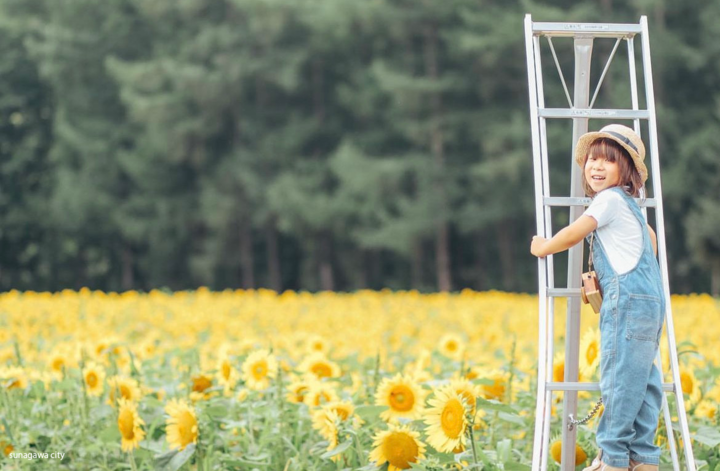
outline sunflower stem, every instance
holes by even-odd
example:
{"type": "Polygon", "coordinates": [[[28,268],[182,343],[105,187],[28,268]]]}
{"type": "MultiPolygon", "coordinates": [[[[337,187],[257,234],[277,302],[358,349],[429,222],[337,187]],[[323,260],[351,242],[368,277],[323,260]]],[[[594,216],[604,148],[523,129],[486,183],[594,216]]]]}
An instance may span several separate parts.
{"type": "Polygon", "coordinates": [[[24,365],[23,357],[22,357],[18,340],[19,339],[15,338],[13,343],[14,351],[15,353],[18,366],[23,367],[24,365]]]}
{"type": "Polygon", "coordinates": [[[133,471],[137,471],[138,470],[137,465],[135,461],[134,455],[134,451],[130,451],[128,454],[130,464],[133,471]]]}
{"type": "Polygon", "coordinates": [[[470,423],[469,430],[469,434],[470,438],[474,464],[475,466],[479,465],[474,437],[474,431],[473,433],[474,425],[474,420],[470,423]]]}
{"type": "Polygon", "coordinates": [[[89,419],[89,409],[87,389],[85,379],[85,362],[86,356],[85,351],[84,349],[81,350],[80,367],[80,381],[82,386],[83,398],[83,423],[86,423],[89,419]]]}
{"type": "Polygon", "coordinates": [[[516,354],[517,337],[513,335],[513,341],[510,354],[509,375],[506,392],[506,403],[508,404],[512,403],[512,387],[515,374],[516,354]]]}
{"type": "Polygon", "coordinates": [[[378,349],[376,357],[375,368],[374,375],[373,373],[373,378],[372,389],[370,393],[370,397],[372,397],[372,393],[377,390],[378,385],[379,381],[380,371],[380,353],[379,349],[378,349]]]}

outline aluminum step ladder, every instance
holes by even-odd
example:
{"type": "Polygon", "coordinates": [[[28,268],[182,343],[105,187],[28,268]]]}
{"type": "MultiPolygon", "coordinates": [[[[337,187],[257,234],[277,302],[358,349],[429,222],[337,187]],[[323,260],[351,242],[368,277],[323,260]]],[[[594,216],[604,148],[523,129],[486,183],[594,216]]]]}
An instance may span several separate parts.
{"type": "MultiPolygon", "coordinates": [[[[581,188],[582,171],[574,160],[573,150],[579,137],[588,131],[588,119],[611,120],[605,123],[632,121],[631,127],[640,135],[642,121],[647,123],[648,136],[644,140],[648,150],[653,196],[639,202],[646,216],[648,207],[654,208],[659,262],[667,305],[665,324],[673,382],[663,384],[663,413],[673,465],[676,471],[681,469],[672,428],[667,393],[675,394],[676,413],[684,450],[684,465],[688,471],[696,471],[684,404],[671,310],[656,123],[647,18],[643,15],[638,24],[564,23],[533,22],[528,13],[524,21],[534,168],[537,233],[543,237],[552,238],[551,207],[569,207],[569,223],[578,218],[590,202],[581,188]],[[571,167],[570,197],[551,197],[546,124],[548,119],[572,119],[572,147],[568,153],[568,163],[571,167]],[[631,104],[623,109],[597,109],[593,107],[608,69],[622,40],[627,44],[631,104]],[[568,108],[546,108],[541,63],[541,39],[547,39],[568,104],[568,108]],[[575,58],[574,95],[571,100],[552,38],[572,38],[575,58]],[[614,45],[591,99],[590,94],[590,70],[593,42],[597,38],[615,39],[614,45]],[[634,42],[636,36],[640,36],[641,44],[646,109],[639,109],[638,86],[634,42]]],[[[574,470],[577,429],[571,422],[577,415],[577,391],[599,391],[599,383],[579,382],[580,290],[583,259],[583,244],[579,244],[568,251],[567,287],[555,287],[553,255],[538,260],[539,296],[539,349],[537,397],[532,466],[533,471],[546,470],[549,457],[550,416],[554,392],[563,392],[562,445],[562,470],[574,470]],[[554,318],[554,301],[558,298],[567,298],[564,382],[553,382],[554,318]]],[[[656,360],[664,377],[660,353],[656,360]]]]}

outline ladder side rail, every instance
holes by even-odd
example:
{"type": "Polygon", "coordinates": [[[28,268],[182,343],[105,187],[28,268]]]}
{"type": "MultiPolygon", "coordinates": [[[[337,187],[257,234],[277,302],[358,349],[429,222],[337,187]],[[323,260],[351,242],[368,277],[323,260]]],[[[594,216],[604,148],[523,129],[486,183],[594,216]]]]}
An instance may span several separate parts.
{"type": "Polygon", "coordinates": [[[546,374],[543,420],[544,427],[543,432],[543,441],[541,445],[544,451],[541,455],[544,457],[541,463],[540,471],[546,471],[549,460],[547,458],[549,455],[551,415],[552,407],[553,391],[548,388],[548,383],[552,381],[553,368],[554,334],[555,302],[554,298],[546,298],[546,302],[548,306],[546,325],[548,326],[546,330],[546,359],[547,365],[545,370],[546,374]]]}
{"type": "MultiPolygon", "coordinates": [[[[674,470],[680,470],[680,467],[677,449],[674,435],[672,427],[672,421],[667,395],[663,393],[662,396],[662,404],[663,418],[665,423],[668,442],[668,446],[670,450],[672,462],[673,462],[674,470]]],[[[656,357],[656,362],[662,377],[664,379],[662,356],[659,348],[656,357]]],[[[670,383],[673,388],[671,392],[675,392],[677,389],[674,383],[670,383]]]]}
{"type": "MultiPolygon", "coordinates": [[[[628,50],[629,71],[631,91],[631,101],[633,110],[639,110],[638,89],[637,75],[636,68],[635,59],[634,36],[626,38],[628,50]]],[[[641,137],[640,128],[640,120],[636,118],[633,119],[635,132],[641,137]]]]}
{"type": "Polygon", "coordinates": [[[669,287],[667,257],[664,224],[664,217],[659,164],[658,141],[654,100],[654,91],[652,79],[652,71],[650,55],[647,17],[642,15],[640,23],[642,28],[642,48],[648,111],[650,111],[649,132],[654,194],[657,200],[656,216],[658,249],[661,273],[663,274],[663,288],[666,301],[666,325],[673,381],[676,387],[675,391],[677,412],[684,448],[687,471],[695,471],[696,469],[685,409],[680,377],[678,359],[676,348],[669,287]]]}
{"type": "MultiPolygon", "coordinates": [[[[639,109],[638,83],[636,67],[636,56],[634,44],[634,37],[626,37],[628,52],[629,69],[631,88],[631,99],[633,110],[639,109]]],[[[676,444],[672,426],[672,422],[667,395],[663,393],[662,398],[662,408],[668,441],[668,445],[675,471],[680,469],[676,444]]],[[[662,377],[664,377],[662,359],[659,350],[656,361],[662,377]]],[[[638,136],[642,136],[639,119],[634,119],[634,128],[638,136]]],[[[645,216],[646,220],[649,220],[647,214],[647,207],[643,206],[642,211],[645,216]]]]}
{"type": "MultiPolygon", "coordinates": [[[[546,338],[544,354],[546,363],[545,376],[545,391],[544,396],[545,402],[543,420],[544,425],[541,445],[542,449],[540,471],[546,471],[548,464],[552,402],[552,391],[547,388],[547,383],[552,380],[554,355],[555,309],[555,299],[548,297],[548,291],[545,294],[546,311],[545,332],[546,338]]],[[[542,184],[542,195],[547,197],[550,193],[549,153],[547,143],[547,120],[540,116],[540,121],[542,184]]],[[[538,37],[535,50],[538,92],[538,103],[540,108],[545,108],[544,83],[542,77],[540,41],[540,37],[538,37]]],[[[554,255],[545,256],[546,282],[546,290],[552,289],[555,285],[554,274],[554,255]]],[[[542,235],[548,238],[552,236],[552,215],[551,208],[539,203],[543,206],[545,229],[542,235]]]]}
{"type": "MultiPolygon", "coordinates": [[[[537,66],[536,52],[539,48],[539,38],[533,35],[531,14],[527,14],[524,19],[526,55],[529,91],[530,121],[532,140],[532,145],[536,207],[536,224],[538,233],[544,233],[544,211],[540,203],[542,192],[542,174],[539,120],[538,111],[537,66]]],[[[546,260],[538,258],[538,305],[539,309],[538,364],[538,390],[535,417],[535,432],[534,437],[532,470],[540,470],[540,464],[544,459],[542,446],[543,440],[544,426],[543,422],[546,390],[545,386],[546,378],[546,363],[545,358],[546,352],[546,338],[545,333],[547,319],[546,286],[546,260]]]]}

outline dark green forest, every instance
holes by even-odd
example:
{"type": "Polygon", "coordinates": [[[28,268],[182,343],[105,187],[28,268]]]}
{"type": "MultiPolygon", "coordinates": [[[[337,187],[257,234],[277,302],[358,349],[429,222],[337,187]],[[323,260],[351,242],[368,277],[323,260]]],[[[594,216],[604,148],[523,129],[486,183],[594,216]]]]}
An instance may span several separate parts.
{"type": "MultiPolygon", "coordinates": [[[[523,21],[527,12],[537,21],[635,22],[648,15],[659,130],[671,288],[674,293],[720,291],[720,3],[709,0],[676,3],[668,0],[602,1],[419,0],[0,0],[0,285],[0,290],[131,289],[256,288],[318,290],[396,289],[536,291],[536,262],[528,247],[536,226],[523,21]]],[[[558,172],[568,174],[572,151],[561,131],[550,134],[551,143],[565,150],[567,159],[554,162],[558,172]]]]}

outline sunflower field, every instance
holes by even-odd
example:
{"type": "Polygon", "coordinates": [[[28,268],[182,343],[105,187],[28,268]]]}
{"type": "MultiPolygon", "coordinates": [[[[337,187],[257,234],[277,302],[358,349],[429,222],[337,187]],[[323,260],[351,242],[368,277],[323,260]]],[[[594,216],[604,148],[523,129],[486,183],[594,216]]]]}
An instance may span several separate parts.
{"type": "MultiPolygon", "coordinates": [[[[5,469],[140,470],[361,470],[530,469],[534,420],[537,349],[537,297],[533,295],[468,291],[452,294],[421,294],[417,292],[361,291],[353,294],[256,291],[108,293],[86,290],[55,293],[11,292],[0,294],[0,468],[5,469]]],[[[720,305],[709,295],[672,296],[683,387],[696,458],[702,469],[720,470],[720,381],[720,348],[720,305]]],[[[597,381],[599,344],[596,315],[586,306],[582,307],[581,380],[597,381]]],[[[595,418],[578,429],[577,464],[579,468],[594,458],[595,418]]],[[[563,349],[565,303],[557,303],[555,321],[556,349],[563,349]]],[[[559,469],[560,438],[552,440],[549,469],[559,469]]],[[[556,396],[552,433],[560,435],[562,397],[556,396]]],[[[564,355],[560,350],[554,359],[553,380],[563,379],[564,355]]],[[[596,393],[580,393],[580,411],[589,410],[597,399],[596,393]]],[[[668,443],[664,424],[658,431],[658,444],[668,443]]],[[[665,445],[662,460],[671,460],[665,445]]]]}

